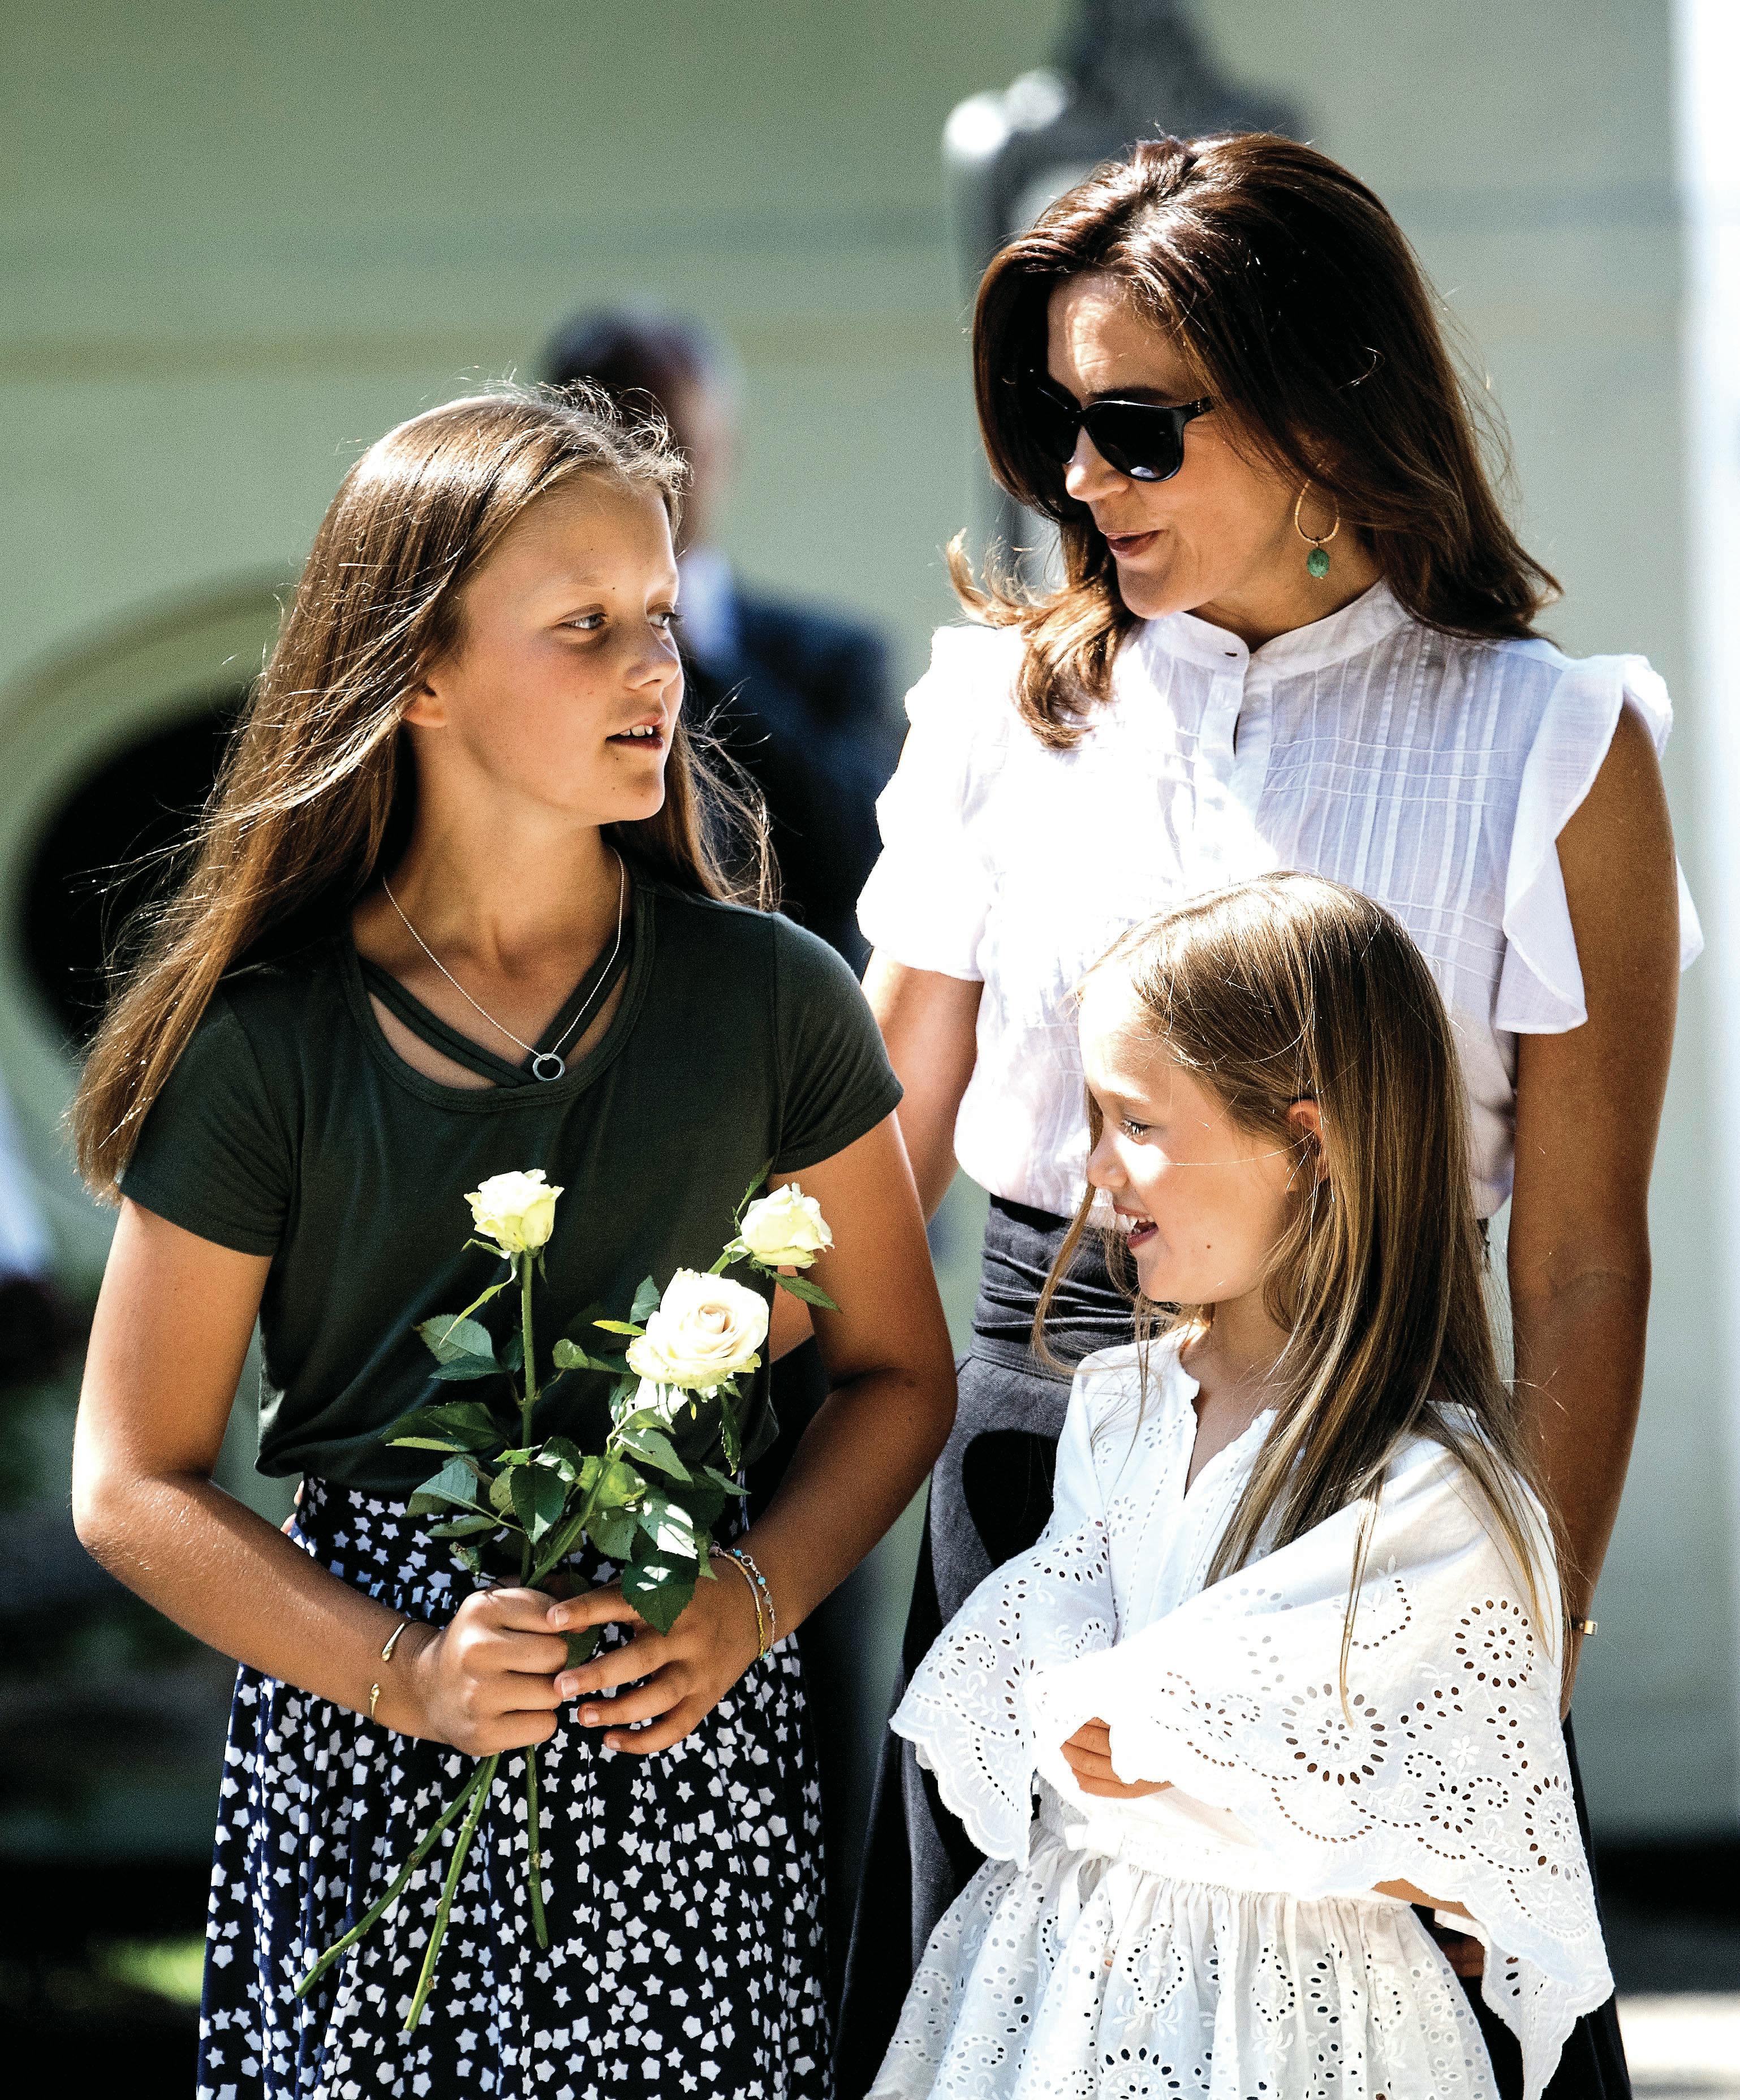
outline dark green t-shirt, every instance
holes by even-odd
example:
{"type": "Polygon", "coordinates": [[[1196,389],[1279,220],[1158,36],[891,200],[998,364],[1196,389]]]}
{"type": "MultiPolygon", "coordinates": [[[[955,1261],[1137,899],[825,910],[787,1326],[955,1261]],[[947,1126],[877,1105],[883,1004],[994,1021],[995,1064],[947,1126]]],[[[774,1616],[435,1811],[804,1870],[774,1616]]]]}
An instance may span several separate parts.
{"type": "MultiPolygon", "coordinates": [[[[637,877],[619,1008],[603,1039],[559,1079],[545,1083],[466,1044],[357,954],[347,928],[226,978],[146,1121],[121,1188],[141,1207],[221,1246],[272,1258],[259,1316],[263,1357],[259,1468],[270,1475],[308,1471],[390,1495],[403,1493],[430,1471],[429,1454],[384,1446],[381,1432],[413,1404],[456,1391],[436,1387],[416,1322],[462,1308],[503,1273],[500,1261],[465,1244],[472,1227],[465,1194],[495,1172],[541,1167],[563,1191],[534,1306],[540,1354],[589,1307],[623,1318],[641,1279],[710,1265],[730,1233],[733,1211],[758,1169],[791,1176],[845,1148],[892,1111],[901,1092],[851,971],[823,942],[782,918],[693,897],[637,877]],[[475,1090],[445,1085],[415,1072],[389,1045],[368,1000],[371,987],[430,1041],[501,1083],[475,1090]]],[[[606,1423],[606,1380],[573,1373],[552,1392],[537,1427],[595,1444],[606,1423]]],[[[518,1317],[509,1291],[484,1315],[500,1338],[518,1317]]],[[[752,1416],[765,1415],[764,1367],[752,1416]]]]}

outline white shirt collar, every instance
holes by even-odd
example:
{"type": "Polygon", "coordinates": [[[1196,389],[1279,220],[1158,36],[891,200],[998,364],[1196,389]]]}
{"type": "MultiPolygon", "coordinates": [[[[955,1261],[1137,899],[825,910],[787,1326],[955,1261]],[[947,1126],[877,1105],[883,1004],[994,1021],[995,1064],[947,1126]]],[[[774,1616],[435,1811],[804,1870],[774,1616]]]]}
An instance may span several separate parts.
{"type": "Polygon", "coordinates": [[[1242,673],[1253,666],[1275,677],[1304,673],[1345,660],[1363,651],[1407,621],[1408,615],[1382,580],[1333,614],[1278,636],[1253,652],[1234,634],[1188,613],[1170,614],[1139,624],[1130,639],[1145,656],[1155,651],[1172,655],[1215,671],[1242,673]]]}

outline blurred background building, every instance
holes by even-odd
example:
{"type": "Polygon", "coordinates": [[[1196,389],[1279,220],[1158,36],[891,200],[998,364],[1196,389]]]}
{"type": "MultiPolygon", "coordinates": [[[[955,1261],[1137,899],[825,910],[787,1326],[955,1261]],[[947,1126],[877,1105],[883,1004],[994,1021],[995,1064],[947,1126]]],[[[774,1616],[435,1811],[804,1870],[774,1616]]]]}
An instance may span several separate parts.
{"type": "MultiPolygon", "coordinates": [[[[280,595],[344,468],[388,425],[484,379],[535,373],[557,323],[579,307],[646,302],[699,315],[729,350],[740,424],[737,470],[708,530],[744,589],[829,605],[888,638],[897,689],[922,667],[930,629],[952,615],[940,549],[958,527],[993,521],[978,467],[965,348],[969,270],[996,227],[1036,209],[1098,150],[1091,104],[1112,79],[1175,129],[1224,107],[1276,112],[1373,184],[1413,238],[1510,425],[1524,537],[1567,586],[1550,627],[1568,650],[1647,652],[1681,704],[1668,787],[1712,950],[1689,979],[1656,1193],[1657,1291],[1645,1420],[1578,1697],[1579,1741],[1634,1990],[1740,1988],[1740,1118],[1721,1046],[1740,1026],[1740,832],[1732,816],[1740,740],[1740,148],[1730,143],[1740,65],[1732,0],[892,0],[857,10],[815,0],[644,0],[633,10],[562,0],[483,11],[450,0],[240,0],[0,5],[0,142],[9,204],[0,249],[0,1071],[63,1297],[89,1303],[108,1229],[73,1180],[58,1130],[116,909],[97,882],[170,838],[205,789],[224,725],[274,633],[280,595]]],[[[0,2019],[42,2033],[156,2021],[168,2062],[182,2049],[227,1671],[122,1598],[77,1553],[64,1486],[73,1367],[0,1391],[0,2019]]],[[[857,1589],[866,1670],[891,1672],[910,1538],[896,1538],[857,1589]]],[[[1659,2062],[1712,2058],[1730,2011],[1636,2008],[1659,2062]]],[[[976,1204],[961,1190],[938,1237],[953,1312],[968,1304],[976,1204]]],[[[279,1490],[250,1480],[242,1423],[226,1456],[228,1483],[271,1508],[279,1490]]]]}

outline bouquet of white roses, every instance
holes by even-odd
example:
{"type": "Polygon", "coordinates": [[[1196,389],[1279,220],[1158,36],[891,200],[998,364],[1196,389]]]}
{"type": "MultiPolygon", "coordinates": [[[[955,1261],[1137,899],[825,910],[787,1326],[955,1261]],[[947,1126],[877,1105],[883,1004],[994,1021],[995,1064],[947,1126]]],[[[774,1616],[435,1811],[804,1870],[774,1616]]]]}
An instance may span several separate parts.
{"type": "MultiPolygon", "coordinates": [[[[411,1411],[387,1432],[389,1444],[446,1454],[444,1463],[409,1499],[410,1513],[442,1518],[430,1528],[474,1578],[540,1586],[588,1542],[618,1568],[623,1595],[648,1624],[667,1633],[705,1578],[714,1524],[745,1489],[742,1380],[759,1368],[769,1318],[762,1297],[724,1273],[739,1264],[760,1271],[806,1302],[832,1309],[832,1300],[801,1274],[833,1242],[818,1205],[794,1183],[738,1207],[733,1236],[707,1273],[679,1268],[661,1291],[651,1277],[639,1286],[626,1321],[584,1314],[550,1351],[551,1373],[540,1382],[531,1299],[562,1191],[534,1170],[495,1175],[468,1196],[478,1245],[504,1260],[509,1272],[458,1314],[435,1316],[417,1327],[443,1383],[505,1380],[516,1409],[510,1423],[489,1396],[436,1402],[411,1411]],[[586,1452],[560,1434],[533,1440],[533,1410],[561,1378],[580,1370],[610,1377],[610,1426],[601,1449],[586,1452]],[[475,1314],[516,1282],[520,1287],[518,1329],[500,1345],[475,1314]],[[598,1333],[626,1339],[620,1355],[592,1339],[598,1333]]],[[[405,2027],[416,2026],[432,1985],[438,1950],[464,1865],[501,1760],[488,1756],[415,1846],[387,1889],[298,1981],[299,1998],[386,1912],[449,1827],[463,1815],[405,2027]]],[[[529,1902],[538,1944],[547,1948],[535,1747],[526,1750],[529,1902]]],[[[589,1659],[600,1638],[595,1628],[569,1637],[570,1665],[589,1659]]]]}

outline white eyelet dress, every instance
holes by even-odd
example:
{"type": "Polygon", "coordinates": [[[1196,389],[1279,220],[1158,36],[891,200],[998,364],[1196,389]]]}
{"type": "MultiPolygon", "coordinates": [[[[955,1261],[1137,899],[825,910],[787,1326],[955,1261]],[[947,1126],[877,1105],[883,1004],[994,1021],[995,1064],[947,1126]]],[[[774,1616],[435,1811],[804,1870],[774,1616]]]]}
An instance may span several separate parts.
{"type": "Polygon", "coordinates": [[[1145,1381],[1134,1346],[1092,1355],[1078,1369],[1058,1456],[1054,1515],[1042,1539],[984,1582],[920,1663],[894,1719],[987,1857],[927,1946],[872,2100],[1130,2100],[1136,2094],[1218,2100],[1496,2100],[1487,2051],[1459,1983],[1410,1907],[1373,1889],[1401,1879],[1469,1908],[1489,1950],[1485,1995],[1521,2043],[1526,2100],[1540,2094],[1575,2022],[1612,1991],[1558,1723],[1557,1588],[1543,1518],[1533,1542],[1540,1607],[1482,1525],[1460,1464],[1438,1444],[1416,1439],[1396,1455],[1382,1489],[1341,1692],[1342,1630],[1362,1508],[1352,1507],[1205,1591],[1203,1577],[1271,1419],[1264,1414],[1186,1485],[1196,1429],[1194,1385],[1169,1339],[1152,1345],[1145,1381]],[[1108,1720],[1119,1775],[1173,1781],[1168,1791],[1126,1801],[1081,1794],[1059,1746],[1090,1718],[1108,1720]]]}

